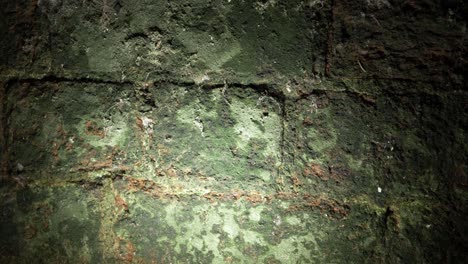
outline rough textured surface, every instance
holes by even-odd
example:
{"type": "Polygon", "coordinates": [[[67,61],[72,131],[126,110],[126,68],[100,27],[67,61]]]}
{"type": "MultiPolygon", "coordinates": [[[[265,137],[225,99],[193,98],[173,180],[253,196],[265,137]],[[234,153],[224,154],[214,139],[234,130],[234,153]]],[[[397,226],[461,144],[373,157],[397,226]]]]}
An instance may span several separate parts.
{"type": "Polygon", "coordinates": [[[312,0],[212,1],[114,0],[1,0],[0,19],[0,117],[0,165],[1,172],[0,263],[461,263],[467,260],[467,152],[466,34],[467,4],[462,1],[312,0]]]}

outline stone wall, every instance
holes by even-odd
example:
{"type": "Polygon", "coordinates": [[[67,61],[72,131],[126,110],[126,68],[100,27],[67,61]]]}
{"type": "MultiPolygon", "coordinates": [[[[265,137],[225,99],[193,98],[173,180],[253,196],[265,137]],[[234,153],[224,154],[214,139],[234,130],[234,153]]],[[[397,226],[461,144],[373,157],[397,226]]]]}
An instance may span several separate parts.
{"type": "Polygon", "coordinates": [[[466,72],[466,24],[468,5],[462,1],[320,0],[259,0],[173,0],[1,0],[0,19],[0,115],[1,206],[0,225],[0,263],[460,263],[466,261],[467,169],[467,94],[464,88],[466,72]]]}

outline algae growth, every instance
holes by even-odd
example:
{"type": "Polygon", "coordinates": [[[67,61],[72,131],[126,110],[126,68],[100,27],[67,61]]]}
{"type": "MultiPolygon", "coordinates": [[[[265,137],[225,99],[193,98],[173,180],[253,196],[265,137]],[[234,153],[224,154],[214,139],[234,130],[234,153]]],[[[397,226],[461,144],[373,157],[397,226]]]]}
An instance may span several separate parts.
{"type": "Polygon", "coordinates": [[[467,5],[458,0],[443,4],[438,1],[276,1],[244,1],[42,0],[0,1],[0,102],[0,208],[0,263],[459,263],[466,260],[466,143],[465,40],[467,5]]]}

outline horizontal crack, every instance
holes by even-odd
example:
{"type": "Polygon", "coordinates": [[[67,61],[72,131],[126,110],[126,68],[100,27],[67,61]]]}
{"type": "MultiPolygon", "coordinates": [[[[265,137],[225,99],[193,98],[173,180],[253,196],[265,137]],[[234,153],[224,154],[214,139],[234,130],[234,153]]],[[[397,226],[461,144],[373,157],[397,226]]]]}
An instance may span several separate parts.
{"type": "Polygon", "coordinates": [[[47,75],[39,78],[31,78],[33,77],[26,78],[22,78],[14,77],[7,80],[7,86],[13,83],[18,82],[28,82],[32,83],[41,82],[48,82],[57,83],[64,82],[87,83],[102,84],[123,85],[127,85],[134,84],[134,82],[130,81],[121,81],[107,80],[92,78],[82,77],[78,78],[74,78],[60,77],[51,75],[47,75]]]}

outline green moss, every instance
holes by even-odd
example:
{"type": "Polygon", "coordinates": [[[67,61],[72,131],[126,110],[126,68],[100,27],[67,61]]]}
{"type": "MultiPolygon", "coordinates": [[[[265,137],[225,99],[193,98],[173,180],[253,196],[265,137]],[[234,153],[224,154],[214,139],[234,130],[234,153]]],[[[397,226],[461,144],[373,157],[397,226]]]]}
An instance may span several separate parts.
{"type": "Polygon", "coordinates": [[[305,31],[300,32],[295,29],[300,28],[308,28],[305,13],[301,6],[301,1],[290,1],[286,3],[271,4],[273,5],[266,4],[264,8],[262,2],[235,2],[229,13],[227,18],[233,35],[237,38],[242,48],[242,52],[236,56],[229,62],[225,64],[225,68],[232,69],[237,72],[246,73],[260,72],[275,69],[284,74],[297,74],[303,69],[308,68],[311,64],[311,56],[303,50],[304,43],[308,42],[308,37],[305,31]]]}
{"type": "Polygon", "coordinates": [[[192,0],[170,1],[124,0],[112,1],[18,1],[14,4],[1,0],[0,25],[6,38],[0,40],[1,170],[0,220],[0,263],[52,262],[63,263],[282,263],[436,263],[464,261],[466,199],[466,115],[464,111],[463,70],[459,44],[463,25],[457,25],[462,8],[454,3],[449,12],[434,1],[425,1],[422,6],[362,5],[357,1],[216,1],[192,0]]]}

